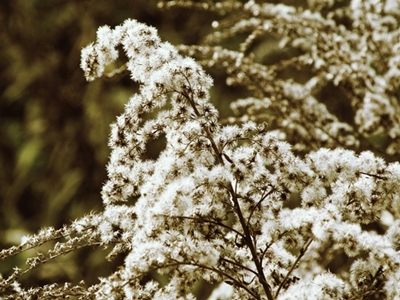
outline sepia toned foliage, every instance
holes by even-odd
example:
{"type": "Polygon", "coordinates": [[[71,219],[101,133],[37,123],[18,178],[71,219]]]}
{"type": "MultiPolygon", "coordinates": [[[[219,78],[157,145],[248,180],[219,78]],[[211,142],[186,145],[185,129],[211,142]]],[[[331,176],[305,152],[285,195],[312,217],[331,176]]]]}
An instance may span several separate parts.
{"type": "Polygon", "coordinates": [[[354,1],[309,1],[302,3],[266,3],[262,1],[160,1],[158,5],[166,16],[175,12],[197,15],[208,14],[210,28],[197,31],[199,38],[190,45],[173,45],[161,39],[155,28],[129,18],[120,25],[98,27],[96,41],[82,49],[80,66],[91,86],[104,77],[113,84],[127,73],[132,81],[132,94],[111,128],[108,144],[111,151],[106,169],[107,177],[101,191],[103,209],[76,217],[67,225],[45,228],[23,238],[21,244],[0,251],[0,259],[8,259],[48,244],[46,248],[30,255],[25,266],[19,266],[0,278],[0,294],[9,299],[49,299],[71,297],[82,299],[393,299],[400,297],[399,211],[400,154],[400,30],[398,24],[400,9],[397,1],[354,1]],[[101,263],[109,265],[108,261],[120,261],[120,266],[92,281],[72,279],[28,286],[21,285],[21,278],[47,263],[67,254],[100,247],[110,250],[101,263]],[[227,112],[226,103],[231,107],[232,113],[227,112]]]}

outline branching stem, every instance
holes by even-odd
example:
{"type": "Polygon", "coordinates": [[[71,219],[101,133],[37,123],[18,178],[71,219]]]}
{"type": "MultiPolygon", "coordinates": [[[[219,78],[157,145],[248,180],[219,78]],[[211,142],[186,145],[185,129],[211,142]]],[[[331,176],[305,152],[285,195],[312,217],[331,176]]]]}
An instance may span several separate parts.
{"type": "Polygon", "coordinates": [[[313,240],[314,239],[310,238],[309,239],[303,248],[301,249],[299,254],[296,260],[293,264],[291,268],[288,272],[283,280],[280,285],[275,295],[275,298],[277,298],[279,294],[279,293],[284,286],[287,281],[292,273],[296,267],[301,258],[302,258],[313,240]]]}
{"type": "MultiPolygon", "coordinates": [[[[248,246],[252,256],[252,258],[257,270],[259,282],[260,282],[267,296],[268,300],[275,300],[272,294],[270,285],[267,283],[263,269],[257,254],[256,248],[250,230],[242,212],[237,195],[231,183],[228,187],[231,195],[235,210],[244,233],[244,237],[246,245],[248,246]]],[[[211,133],[207,127],[203,128],[211,144],[212,148],[218,159],[219,163],[224,164],[221,153],[212,137],[211,133]]],[[[188,82],[190,94],[186,91],[182,92],[182,95],[187,99],[194,111],[197,116],[201,118],[201,115],[197,108],[194,100],[192,97],[193,92],[189,81],[186,77],[188,82]]]]}

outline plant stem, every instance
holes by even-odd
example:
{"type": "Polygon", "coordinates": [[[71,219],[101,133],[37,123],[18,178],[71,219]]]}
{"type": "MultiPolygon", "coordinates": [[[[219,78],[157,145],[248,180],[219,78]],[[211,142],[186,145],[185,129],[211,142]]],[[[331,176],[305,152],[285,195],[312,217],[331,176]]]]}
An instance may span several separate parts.
{"type": "Polygon", "coordinates": [[[301,249],[299,254],[296,260],[293,264],[291,268],[288,272],[283,280],[280,285],[275,295],[275,297],[277,297],[281,289],[282,289],[289,277],[292,273],[296,267],[301,258],[302,258],[313,240],[314,239],[310,238],[309,239],[303,248],[301,249]]]}
{"type": "MultiPolygon", "coordinates": [[[[257,254],[256,248],[247,223],[245,219],[241,210],[237,194],[233,187],[231,183],[230,183],[228,188],[232,197],[233,202],[242,228],[244,232],[244,236],[246,244],[249,248],[252,256],[252,258],[257,270],[259,282],[261,283],[268,299],[269,300],[275,300],[272,294],[270,285],[267,283],[263,269],[263,268],[257,254]]],[[[213,150],[217,156],[219,164],[224,164],[221,154],[215,142],[209,129],[205,127],[205,131],[208,138],[211,144],[213,150]]],[[[197,116],[201,118],[201,115],[197,108],[192,96],[193,93],[190,86],[191,95],[187,91],[181,94],[187,99],[194,111],[197,116]]],[[[188,79],[189,87],[190,83],[188,79]]]]}

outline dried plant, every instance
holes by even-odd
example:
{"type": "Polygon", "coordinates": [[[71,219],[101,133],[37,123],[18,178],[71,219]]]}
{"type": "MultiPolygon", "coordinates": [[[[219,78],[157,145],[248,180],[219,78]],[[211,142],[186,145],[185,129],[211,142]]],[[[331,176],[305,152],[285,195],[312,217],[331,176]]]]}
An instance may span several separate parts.
{"type": "Polygon", "coordinates": [[[106,25],[97,30],[97,41],[83,49],[81,66],[88,81],[125,70],[140,85],[139,92],[130,98],[123,113],[111,127],[108,179],[101,191],[105,211],[88,215],[59,230],[50,228],[25,238],[20,245],[0,251],[3,259],[51,241],[63,239],[48,251],[29,258],[27,269],[16,268],[11,276],[0,279],[0,292],[10,299],[50,299],[76,296],[80,299],[195,299],[194,286],[201,280],[219,285],[209,299],[400,299],[400,220],[399,199],[400,165],[397,161],[400,153],[400,53],[399,4],[395,1],[353,1],[349,4],[310,0],[307,7],[293,7],[280,4],[228,1],[215,2],[163,1],[160,6],[170,8],[178,6],[191,11],[198,9],[216,13],[219,17],[213,24],[216,30],[204,38],[202,45],[175,47],[159,38],[155,29],[131,19],[112,29],[106,25]],[[125,257],[124,264],[112,274],[90,287],[84,283],[22,288],[18,282],[21,275],[51,259],[88,246],[112,247],[108,260],[122,253],[125,257]],[[232,99],[233,117],[220,121],[217,111],[210,101],[211,78],[203,69],[223,69],[227,75],[227,84],[245,87],[252,96],[245,99],[232,99]],[[341,93],[335,101],[353,113],[349,121],[324,98],[322,91],[328,87],[341,93]],[[144,157],[151,141],[165,138],[165,147],[154,160],[144,157]],[[105,74],[105,67],[118,59],[121,48],[129,61],[111,74],[105,74]],[[268,60],[273,44],[287,55],[272,62],[268,60]],[[162,286],[148,276],[155,273],[168,275],[168,282],[162,286]],[[338,256],[346,257],[342,267],[330,270],[330,264],[338,256]],[[221,46],[228,40],[241,40],[236,50],[221,46]]]}

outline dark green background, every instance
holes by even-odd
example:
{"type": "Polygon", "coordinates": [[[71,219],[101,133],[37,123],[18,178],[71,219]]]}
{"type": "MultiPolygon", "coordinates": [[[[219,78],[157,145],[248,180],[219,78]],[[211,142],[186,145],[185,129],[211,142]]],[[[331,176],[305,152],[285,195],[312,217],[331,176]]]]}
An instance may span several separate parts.
{"type": "MultiPolygon", "coordinates": [[[[105,167],[109,152],[107,144],[109,126],[122,111],[124,105],[136,88],[127,74],[111,80],[100,79],[87,84],[79,67],[81,48],[94,41],[97,28],[102,25],[116,26],[128,18],[133,18],[158,28],[161,38],[175,44],[196,42],[210,27],[213,15],[201,13],[191,15],[181,10],[160,11],[155,1],[139,0],[100,1],[96,0],[0,0],[0,222],[0,248],[5,248],[19,243],[21,236],[37,232],[40,228],[51,226],[58,228],[93,210],[102,211],[100,192],[102,184],[106,179],[105,167]]],[[[97,282],[97,276],[107,276],[120,261],[109,263],[104,260],[106,252],[102,250],[85,249],[50,262],[25,275],[21,279],[26,286],[43,284],[49,282],[79,281],[83,279],[89,284],[97,282]]],[[[35,250],[0,262],[0,274],[9,275],[15,265],[23,267],[25,259],[34,254],[35,250]]]]}
{"type": "MultiPolygon", "coordinates": [[[[197,44],[211,29],[211,22],[218,17],[210,12],[190,11],[182,9],[159,10],[155,0],[0,0],[0,248],[6,248],[19,243],[21,236],[36,233],[40,228],[51,226],[58,228],[93,210],[102,211],[100,192],[102,184],[106,179],[106,167],[109,151],[107,144],[109,126],[122,111],[125,104],[137,88],[127,74],[110,79],[99,79],[87,84],[79,67],[81,48],[94,41],[97,28],[102,25],[116,26],[128,18],[133,18],[157,28],[162,39],[173,44],[197,44]]],[[[104,260],[107,250],[87,248],[52,261],[23,276],[22,283],[27,286],[58,282],[85,280],[89,284],[97,283],[99,276],[108,276],[122,261],[122,257],[111,263],[104,260]]],[[[221,74],[214,70],[208,70],[215,79],[216,87],[212,89],[213,100],[223,117],[231,114],[226,102],[245,95],[241,89],[226,88],[221,74]]],[[[345,106],[333,100],[336,88],[330,87],[322,97],[333,106],[328,108],[349,123],[353,117],[345,106]]],[[[15,265],[23,267],[25,259],[35,254],[36,249],[0,262],[0,274],[9,275],[15,265]]],[[[287,0],[282,2],[299,5],[305,1],[287,0]]],[[[276,53],[275,60],[286,53],[276,53]]],[[[337,265],[344,264],[340,260],[337,265]]]]}

